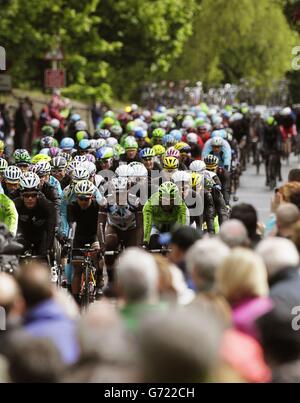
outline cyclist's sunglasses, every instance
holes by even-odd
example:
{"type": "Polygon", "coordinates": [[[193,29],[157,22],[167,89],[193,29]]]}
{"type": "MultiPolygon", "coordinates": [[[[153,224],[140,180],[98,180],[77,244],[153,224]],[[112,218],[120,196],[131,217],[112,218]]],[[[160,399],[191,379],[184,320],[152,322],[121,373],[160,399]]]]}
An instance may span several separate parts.
{"type": "Polygon", "coordinates": [[[83,201],[87,201],[91,199],[93,197],[90,195],[81,195],[77,196],[78,200],[83,201]]]}
{"type": "Polygon", "coordinates": [[[38,192],[24,192],[26,193],[22,193],[23,198],[27,199],[32,198],[37,198],[38,194],[38,192]]]}
{"type": "Polygon", "coordinates": [[[56,168],[58,169],[52,168],[51,172],[52,171],[54,173],[60,173],[64,172],[65,168],[56,168]]]}
{"type": "Polygon", "coordinates": [[[141,159],[144,161],[152,161],[152,157],[145,157],[141,159]]]}
{"type": "Polygon", "coordinates": [[[21,168],[28,168],[30,164],[26,163],[19,163],[15,165],[18,167],[21,168]]]}
{"type": "Polygon", "coordinates": [[[110,162],[109,159],[100,159],[99,162],[101,164],[106,164],[110,162]]]}

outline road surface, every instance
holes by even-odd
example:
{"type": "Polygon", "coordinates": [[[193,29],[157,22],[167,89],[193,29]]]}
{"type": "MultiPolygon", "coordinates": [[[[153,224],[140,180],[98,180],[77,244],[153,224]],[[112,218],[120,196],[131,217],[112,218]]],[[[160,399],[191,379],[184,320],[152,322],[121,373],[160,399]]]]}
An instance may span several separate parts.
{"type": "MultiPolygon", "coordinates": [[[[270,203],[272,192],[265,186],[265,182],[264,167],[261,167],[261,173],[258,175],[256,175],[256,169],[253,165],[249,163],[246,172],[244,172],[241,178],[241,183],[237,193],[239,199],[238,203],[244,202],[252,204],[257,209],[260,221],[265,222],[268,217],[270,213],[270,203]]],[[[280,182],[276,185],[279,187],[287,180],[288,176],[289,170],[293,168],[300,168],[300,162],[298,162],[298,157],[292,156],[288,167],[285,160],[282,164],[282,170],[283,182],[280,182]]]]}

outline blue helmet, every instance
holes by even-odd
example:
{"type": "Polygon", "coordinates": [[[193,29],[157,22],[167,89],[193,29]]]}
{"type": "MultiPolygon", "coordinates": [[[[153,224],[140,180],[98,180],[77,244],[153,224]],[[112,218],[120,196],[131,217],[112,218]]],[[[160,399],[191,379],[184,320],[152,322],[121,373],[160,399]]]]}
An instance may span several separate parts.
{"type": "Polygon", "coordinates": [[[169,133],[169,134],[173,136],[176,140],[178,142],[180,142],[182,139],[182,134],[180,130],[175,129],[173,130],[169,133]]]}
{"type": "Polygon", "coordinates": [[[80,120],[81,120],[81,116],[79,114],[75,113],[71,115],[70,119],[72,122],[76,122],[80,120]]]}
{"type": "Polygon", "coordinates": [[[75,143],[73,139],[69,137],[66,137],[62,139],[60,143],[60,147],[61,149],[65,149],[70,150],[74,148],[75,144],[75,143]]]}
{"type": "Polygon", "coordinates": [[[155,157],[155,151],[151,148],[146,148],[142,149],[139,153],[139,157],[142,158],[140,159],[147,158],[155,157]]]}
{"type": "Polygon", "coordinates": [[[135,137],[139,139],[147,137],[147,131],[141,127],[135,127],[133,130],[135,137]]]}
{"type": "Polygon", "coordinates": [[[162,140],[162,143],[164,146],[173,145],[177,143],[177,141],[173,135],[172,134],[168,134],[164,136],[162,140]]]}
{"type": "Polygon", "coordinates": [[[114,157],[114,152],[112,148],[110,147],[100,147],[96,152],[96,159],[109,159],[114,157]]]}
{"type": "Polygon", "coordinates": [[[79,142],[78,147],[79,145],[79,149],[84,150],[86,150],[90,148],[90,141],[87,139],[83,139],[79,142]]]}

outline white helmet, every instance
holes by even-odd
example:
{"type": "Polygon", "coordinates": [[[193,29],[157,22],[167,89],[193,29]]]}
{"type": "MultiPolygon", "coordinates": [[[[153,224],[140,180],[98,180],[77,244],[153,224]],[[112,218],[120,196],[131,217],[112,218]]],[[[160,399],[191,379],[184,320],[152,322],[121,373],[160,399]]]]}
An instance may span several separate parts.
{"type": "Polygon", "coordinates": [[[95,175],[97,170],[96,165],[92,162],[88,161],[84,161],[86,162],[83,162],[82,166],[86,168],[88,171],[90,175],[91,177],[91,175],[95,175]]]}
{"type": "Polygon", "coordinates": [[[190,171],[200,173],[205,171],[206,169],[206,165],[204,161],[200,160],[196,160],[192,162],[189,167],[190,171]]]}
{"type": "Polygon", "coordinates": [[[69,175],[72,174],[72,173],[76,168],[80,166],[80,163],[78,161],[74,161],[74,160],[70,162],[67,166],[66,172],[68,176],[69,175]]]}
{"type": "Polygon", "coordinates": [[[95,188],[94,184],[88,180],[81,180],[83,181],[79,181],[75,186],[74,191],[76,195],[85,195],[89,196],[94,194],[95,188]]]}
{"type": "Polygon", "coordinates": [[[84,167],[81,165],[80,165],[73,170],[72,175],[72,180],[78,182],[76,181],[88,180],[90,175],[89,176],[89,171],[84,167]]]}
{"type": "Polygon", "coordinates": [[[12,165],[14,166],[8,166],[4,171],[4,177],[7,182],[16,183],[18,183],[22,174],[22,173],[21,169],[16,166],[12,165]]]}
{"type": "Polygon", "coordinates": [[[185,182],[190,183],[191,177],[190,173],[185,171],[176,171],[172,176],[172,180],[174,183],[181,182],[185,182]]]}
{"type": "Polygon", "coordinates": [[[198,135],[195,133],[189,133],[186,138],[188,143],[197,144],[198,142],[198,135]]]}
{"type": "Polygon", "coordinates": [[[82,163],[86,161],[86,156],[84,155],[77,155],[74,157],[74,161],[79,161],[77,162],[82,163]]]}
{"type": "Polygon", "coordinates": [[[50,126],[51,126],[55,129],[60,127],[60,122],[59,120],[54,118],[54,120],[53,118],[50,122],[50,126]]]}
{"type": "Polygon", "coordinates": [[[0,172],[2,172],[8,167],[8,163],[4,158],[0,158],[0,172]]]}
{"type": "Polygon", "coordinates": [[[289,107],[285,107],[285,109],[284,107],[280,113],[282,116],[289,116],[292,112],[291,108],[289,107]]]}
{"type": "Polygon", "coordinates": [[[36,173],[32,172],[27,172],[23,174],[22,174],[20,178],[20,186],[21,190],[38,189],[38,187],[40,183],[40,179],[38,175],[36,173]]]}
{"type": "Polygon", "coordinates": [[[41,161],[34,165],[36,165],[36,171],[35,171],[37,174],[42,176],[45,175],[49,174],[51,171],[51,166],[49,162],[47,161],[41,161]]]}
{"type": "Polygon", "coordinates": [[[215,137],[213,138],[212,138],[211,142],[211,146],[214,147],[219,147],[223,146],[223,139],[220,137],[215,137]]]}
{"type": "Polygon", "coordinates": [[[129,165],[123,164],[125,165],[120,165],[120,166],[116,168],[115,173],[117,177],[128,177],[133,176],[133,170],[129,165]]]}
{"type": "Polygon", "coordinates": [[[87,129],[87,125],[85,121],[81,120],[80,120],[75,123],[75,127],[76,131],[86,131],[87,129]]]}
{"type": "Polygon", "coordinates": [[[137,162],[133,162],[128,165],[133,171],[133,172],[131,175],[131,176],[136,177],[144,177],[144,178],[148,176],[148,172],[144,165],[141,163],[137,162]]]}
{"type": "Polygon", "coordinates": [[[128,178],[122,177],[114,177],[113,179],[112,177],[111,183],[114,190],[117,191],[127,190],[128,186],[128,178]]]}
{"type": "Polygon", "coordinates": [[[117,143],[118,145],[118,141],[117,139],[113,137],[110,137],[106,139],[106,144],[108,147],[112,147],[113,148],[117,143]]]}
{"type": "Polygon", "coordinates": [[[95,140],[96,144],[95,142],[96,147],[94,148],[98,149],[103,147],[106,146],[106,140],[102,138],[98,139],[95,140]]]}

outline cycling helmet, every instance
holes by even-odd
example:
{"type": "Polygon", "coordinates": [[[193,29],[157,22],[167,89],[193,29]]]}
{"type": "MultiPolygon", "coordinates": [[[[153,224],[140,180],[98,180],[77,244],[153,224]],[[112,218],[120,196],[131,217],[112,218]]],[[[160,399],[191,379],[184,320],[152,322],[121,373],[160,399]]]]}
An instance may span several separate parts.
{"type": "Polygon", "coordinates": [[[85,131],[87,129],[87,125],[85,121],[81,120],[80,120],[76,122],[75,125],[75,130],[78,131],[85,131]]]}
{"type": "Polygon", "coordinates": [[[211,138],[220,137],[224,139],[227,137],[227,131],[224,129],[220,129],[218,130],[214,130],[211,134],[211,138]]]}
{"type": "Polygon", "coordinates": [[[155,138],[161,138],[161,139],[165,136],[166,132],[165,129],[161,128],[159,128],[155,129],[152,133],[152,137],[155,138]]]}
{"type": "Polygon", "coordinates": [[[39,154],[43,154],[44,155],[49,156],[49,150],[51,149],[47,148],[44,148],[40,150],[39,153],[39,154]]]}
{"type": "Polygon", "coordinates": [[[22,173],[21,169],[16,166],[12,165],[13,166],[8,166],[4,171],[3,175],[6,182],[13,183],[18,183],[22,174],[22,173]]]}
{"type": "Polygon", "coordinates": [[[221,116],[217,115],[216,115],[211,118],[213,119],[211,119],[214,126],[214,127],[219,128],[221,128],[223,120],[221,116]]]}
{"type": "Polygon", "coordinates": [[[128,166],[132,171],[131,176],[136,178],[139,177],[144,177],[144,178],[148,176],[148,172],[144,165],[142,163],[138,162],[133,162],[128,165],[128,166]]]}
{"type": "Polygon", "coordinates": [[[151,148],[154,150],[155,156],[161,156],[165,154],[166,150],[164,146],[160,145],[155,145],[151,148]]]}
{"type": "Polygon", "coordinates": [[[180,155],[180,151],[178,150],[174,147],[171,147],[166,150],[165,155],[167,157],[174,157],[178,159],[179,159],[180,155]]]}
{"type": "Polygon", "coordinates": [[[87,131],[81,130],[82,131],[77,131],[75,135],[76,139],[76,140],[78,143],[82,140],[84,139],[88,139],[89,136],[87,131]]]}
{"type": "Polygon", "coordinates": [[[196,172],[197,173],[205,171],[206,167],[206,165],[204,161],[200,160],[196,160],[192,162],[189,167],[190,171],[196,172]]]}
{"type": "Polygon", "coordinates": [[[100,160],[105,159],[109,159],[114,157],[114,150],[110,147],[101,147],[101,148],[97,150],[96,155],[96,159],[100,160]]]}
{"type": "Polygon", "coordinates": [[[77,182],[83,180],[88,180],[90,176],[89,172],[84,166],[80,165],[76,167],[75,168],[72,172],[71,177],[72,175],[72,180],[73,182],[77,182]]]}
{"type": "Polygon", "coordinates": [[[190,183],[191,177],[190,173],[185,171],[176,171],[172,176],[172,180],[174,183],[181,182],[185,182],[190,183]]]}
{"type": "Polygon", "coordinates": [[[111,133],[110,130],[104,129],[97,129],[96,131],[98,139],[99,138],[106,139],[110,137],[111,137],[111,133]]]}
{"type": "Polygon", "coordinates": [[[74,148],[75,144],[74,140],[73,139],[69,137],[66,137],[62,139],[60,143],[60,148],[63,149],[68,150],[72,150],[74,148]]]}
{"type": "Polygon", "coordinates": [[[72,161],[68,164],[66,172],[69,175],[71,175],[74,170],[81,165],[80,164],[78,161],[72,161]]]}
{"type": "Polygon", "coordinates": [[[122,135],[123,131],[122,127],[119,125],[113,125],[110,129],[111,134],[115,137],[118,138],[122,135]]]}
{"type": "Polygon", "coordinates": [[[106,144],[108,147],[112,147],[113,148],[117,143],[118,145],[118,141],[117,139],[113,137],[108,137],[110,138],[106,139],[106,144]]]}
{"type": "Polygon", "coordinates": [[[96,142],[96,150],[98,150],[98,149],[106,146],[106,140],[104,139],[97,139],[96,142]]]}
{"type": "Polygon", "coordinates": [[[175,138],[177,142],[180,142],[182,138],[182,134],[180,130],[175,129],[171,131],[170,134],[171,135],[175,138]]]}
{"type": "Polygon", "coordinates": [[[60,156],[52,158],[51,163],[52,169],[63,169],[67,167],[67,161],[64,157],[60,156]]]}
{"type": "Polygon", "coordinates": [[[110,127],[114,125],[115,123],[115,119],[111,117],[105,117],[100,124],[102,125],[100,126],[106,127],[110,127]]]}
{"type": "Polygon", "coordinates": [[[54,120],[53,118],[50,122],[50,126],[55,129],[59,128],[60,126],[60,122],[59,120],[54,118],[54,120]]]}
{"type": "Polygon", "coordinates": [[[4,158],[0,158],[0,172],[2,172],[8,167],[8,163],[4,158]]]}
{"type": "Polygon", "coordinates": [[[178,169],[179,164],[179,160],[177,158],[173,157],[169,157],[165,156],[164,158],[163,156],[163,168],[166,169],[170,170],[173,169],[178,169]]]}
{"type": "Polygon", "coordinates": [[[94,155],[89,153],[85,155],[86,161],[88,161],[94,163],[95,163],[96,159],[94,155]]]}
{"type": "Polygon", "coordinates": [[[109,110],[104,113],[104,118],[109,117],[114,119],[115,117],[115,113],[113,111],[109,110]]]}
{"type": "Polygon", "coordinates": [[[54,144],[54,138],[49,136],[47,136],[45,137],[40,140],[40,144],[41,148],[49,148],[53,146],[54,144]]]}
{"type": "Polygon", "coordinates": [[[125,139],[124,143],[124,147],[125,151],[130,150],[137,150],[138,148],[138,144],[134,138],[130,136],[129,136],[125,139]]]}
{"type": "Polygon", "coordinates": [[[76,195],[92,196],[94,194],[95,190],[95,186],[91,181],[87,180],[80,180],[75,186],[74,191],[76,195]]]}
{"type": "Polygon", "coordinates": [[[275,117],[269,116],[265,119],[265,121],[268,126],[271,126],[275,124],[276,122],[274,118],[275,117]]]}
{"type": "Polygon", "coordinates": [[[126,191],[128,188],[128,178],[126,177],[115,177],[111,179],[112,188],[116,191],[126,191]]]}
{"type": "Polygon", "coordinates": [[[194,127],[195,125],[195,123],[193,119],[191,118],[185,118],[182,123],[182,127],[185,129],[190,129],[194,127]]]}
{"type": "Polygon", "coordinates": [[[86,161],[86,156],[84,155],[77,155],[74,157],[74,161],[76,161],[80,163],[84,163],[82,162],[86,161]]]}
{"type": "Polygon", "coordinates": [[[211,146],[214,147],[222,147],[223,145],[223,139],[220,137],[215,137],[213,138],[212,138],[211,142],[211,146]]]}
{"type": "Polygon", "coordinates": [[[125,165],[118,165],[120,166],[116,168],[115,173],[117,177],[128,177],[133,176],[133,170],[131,166],[123,164],[125,165]]]}
{"type": "Polygon", "coordinates": [[[146,148],[142,149],[139,153],[139,157],[140,159],[147,158],[155,157],[155,151],[151,148],[146,148]]]}
{"type": "Polygon", "coordinates": [[[173,199],[174,199],[179,196],[179,190],[175,183],[168,181],[169,182],[164,182],[161,186],[160,184],[159,191],[158,189],[160,199],[164,198],[173,199]]]}
{"type": "Polygon", "coordinates": [[[125,154],[125,150],[120,144],[116,144],[114,147],[114,155],[116,159],[119,159],[121,155],[124,155],[125,154]]]}
{"type": "Polygon", "coordinates": [[[191,132],[190,134],[189,132],[186,138],[188,143],[195,144],[199,143],[198,142],[198,135],[195,133],[191,132]]]}
{"type": "Polygon", "coordinates": [[[60,155],[62,157],[66,159],[67,163],[70,163],[73,159],[72,155],[71,155],[67,153],[62,152],[60,155]]]}
{"type": "Polygon", "coordinates": [[[50,125],[46,125],[42,127],[41,132],[42,136],[45,137],[53,137],[55,133],[53,127],[49,126],[50,125]]]}
{"type": "Polygon", "coordinates": [[[16,164],[19,163],[26,163],[30,164],[31,160],[30,156],[27,150],[23,149],[16,149],[14,153],[13,154],[14,159],[16,164]]]}
{"type": "Polygon", "coordinates": [[[144,138],[148,137],[147,136],[147,131],[141,127],[136,127],[133,129],[134,135],[135,137],[139,139],[144,138]]]}
{"type": "Polygon", "coordinates": [[[72,114],[70,118],[71,122],[76,122],[81,120],[81,116],[79,114],[75,113],[73,114],[72,114]]]}
{"type": "Polygon", "coordinates": [[[183,142],[180,142],[175,145],[175,149],[176,149],[180,151],[180,153],[189,153],[191,151],[191,147],[187,143],[183,142]]]}
{"type": "Polygon", "coordinates": [[[213,155],[209,154],[204,159],[204,161],[206,165],[207,170],[213,170],[217,168],[219,163],[219,158],[213,155]]]}
{"type": "Polygon", "coordinates": [[[20,178],[20,190],[23,191],[27,191],[31,190],[31,191],[39,189],[40,179],[38,175],[36,173],[32,172],[27,172],[23,174],[22,174],[20,178]]]}
{"type": "Polygon", "coordinates": [[[45,161],[42,161],[36,164],[36,174],[40,175],[38,176],[43,176],[49,174],[51,171],[51,166],[49,162],[45,161]]]}
{"type": "Polygon", "coordinates": [[[96,174],[97,170],[96,165],[92,162],[88,161],[84,161],[86,162],[83,162],[82,166],[88,170],[90,176],[92,176],[96,174]]]}
{"type": "Polygon", "coordinates": [[[3,140],[0,140],[0,151],[3,152],[5,148],[5,145],[3,140]]]}
{"type": "Polygon", "coordinates": [[[176,141],[175,137],[170,134],[167,134],[163,137],[162,142],[164,146],[171,146],[175,144],[176,144],[177,140],[176,141]]]}
{"type": "Polygon", "coordinates": [[[192,172],[191,177],[191,186],[194,188],[199,187],[201,185],[203,178],[203,176],[196,172],[192,172]]]}
{"type": "Polygon", "coordinates": [[[90,147],[90,141],[87,139],[83,139],[79,142],[78,147],[81,150],[88,150],[90,147]]]}
{"type": "Polygon", "coordinates": [[[57,147],[50,147],[49,152],[48,156],[49,155],[52,158],[57,157],[61,152],[61,150],[57,147]]]}
{"type": "Polygon", "coordinates": [[[35,155],[32,159],[32,164],[36,164],[40,162],[44,161],[48,162],[51,161],[51,157],[47,155],[43,154],[39,154],[35,155]]]}
{"type": "Polygon", "coordinates": [[[98,147],[96,147],[97,143],[97,140],[95,139],[91,139],[90,142],[90,147],[93,151],[94,150],[98,147]]]}

